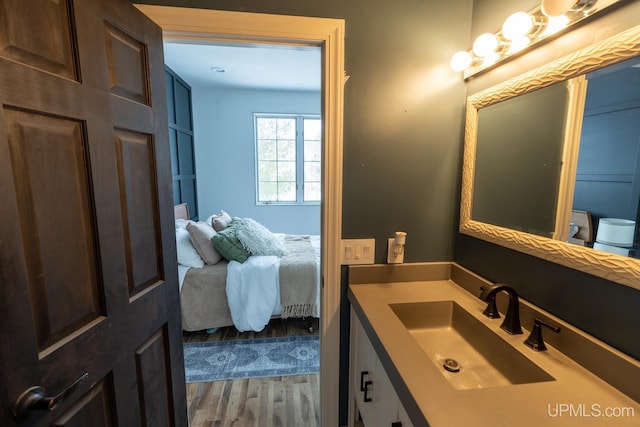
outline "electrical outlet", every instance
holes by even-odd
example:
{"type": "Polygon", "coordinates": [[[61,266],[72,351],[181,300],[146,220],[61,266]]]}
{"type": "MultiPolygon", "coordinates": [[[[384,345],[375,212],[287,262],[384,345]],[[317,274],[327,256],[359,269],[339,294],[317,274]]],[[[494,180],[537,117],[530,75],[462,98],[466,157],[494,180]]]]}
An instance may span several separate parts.
{"type": "Polygon", "coordinates": [[[396,246],[394,238],[388,238],[387,261],[388,264],[395,264],[404,262],[404,246],[401,252],[397,253],[395,251],[396,246]]]}
{"type": "Polygon", "coordinates": [[[341,239],[341,265],[366,264],[373,264],[375,256],[375,239],[371,238],[372,239],[341,239]]]}

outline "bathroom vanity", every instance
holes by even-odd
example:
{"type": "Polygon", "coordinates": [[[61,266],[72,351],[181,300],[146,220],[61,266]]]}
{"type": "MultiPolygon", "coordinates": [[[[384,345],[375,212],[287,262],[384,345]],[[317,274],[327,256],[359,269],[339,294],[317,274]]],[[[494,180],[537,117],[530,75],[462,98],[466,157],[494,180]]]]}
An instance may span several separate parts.
{"type": "MultiPolygon", "coordinates": [[[[520,311],[523,334],[509,334],[500,328],[503,319],[492,319],[482,314],[487,304],[479,299],[480,287],[491,283],[453,263],[422,263],[418,265],[389,266],[379,265],[349,267],[349,300],[351,304],[351,332],[349,398],[349,425],[400,427],[413,426],[446,426],[635,426],[640,425],[640,362],[616,350],[520,298],[520,311]],[[559,328],[558,333],[543,329],[546,351],[536,351],[524,344],[534,324],[534,318],[559,328]]],[[[504,318],[507,299],[498,294],[498,306],[504,318]]]]}

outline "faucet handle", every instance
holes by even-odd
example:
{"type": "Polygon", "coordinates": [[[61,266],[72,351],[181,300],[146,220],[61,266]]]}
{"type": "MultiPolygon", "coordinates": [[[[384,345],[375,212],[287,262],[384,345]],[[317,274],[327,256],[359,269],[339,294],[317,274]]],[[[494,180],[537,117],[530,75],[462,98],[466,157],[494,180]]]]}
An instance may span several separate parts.
{"type": "Polygon", "coordinates": [[[488,296],[488,289],[484,286],[479,287],[482,291],[479,297],[482,300],[488,303],[487,306],[483,312],[483,314],[489,318],[495,319],[500,317],[496,304],[496,299],[495,295],[488,296]]]}
{"type": "Polygon", "coordinates": [[[495,319],[500,318],[500,315],[498,309],[497,310],[496,300],[495,296],[488,299],[488,303],[487,306],[483,312],[483,314],[489,318],[495,319]]]}
{"type": "Polygon", "coordinates": [[[559,333],[561,329],[557,326],[548,323],[539,319],[535,318],[533,327],[531,332],[529,336],[524,343],[535,351],[546,351],[546,346],[542,337],[542,325],[549,329],[555,333],[559,333]]]}

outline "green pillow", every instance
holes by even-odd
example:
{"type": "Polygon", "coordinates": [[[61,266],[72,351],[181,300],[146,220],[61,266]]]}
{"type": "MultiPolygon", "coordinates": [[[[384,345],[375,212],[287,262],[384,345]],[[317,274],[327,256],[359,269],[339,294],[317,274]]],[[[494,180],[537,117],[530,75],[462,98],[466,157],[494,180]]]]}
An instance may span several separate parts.
{"type": "Polygon", "coordinates": [[[237,231],[242,220],[234,218],[228,226],[214,235],[211,239],[212,244],[223,257],[229,261],[234,260],[238,262],[243,263],[247,260],[250,254],[245,248],[237,236],[237,231]]]}

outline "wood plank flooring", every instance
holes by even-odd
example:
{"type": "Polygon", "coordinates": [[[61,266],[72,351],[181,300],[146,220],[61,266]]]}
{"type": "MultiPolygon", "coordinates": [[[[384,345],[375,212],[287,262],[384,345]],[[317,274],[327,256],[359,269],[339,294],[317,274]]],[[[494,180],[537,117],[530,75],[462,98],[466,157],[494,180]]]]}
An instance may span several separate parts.
{"type": "MultiPolygon", "coordinates": [[[[242,426],[271,427],[318,427],[320,419],[319,388],[319,374],[280,377],[234,380],[187,384],[188,419],[191,427],[238,427],[242,426]]],[[[211,335],[204,331],[183,333],[183,341],[194,342],[277,337],[318,334],[318,319],[273,319],[262,332],[239,332],[233,327],[221,328],[211,335]],[[311,324],[314,328],[314,332],[310,333],[307,328],[311,324]]]]}

